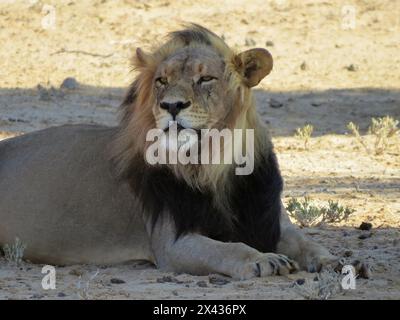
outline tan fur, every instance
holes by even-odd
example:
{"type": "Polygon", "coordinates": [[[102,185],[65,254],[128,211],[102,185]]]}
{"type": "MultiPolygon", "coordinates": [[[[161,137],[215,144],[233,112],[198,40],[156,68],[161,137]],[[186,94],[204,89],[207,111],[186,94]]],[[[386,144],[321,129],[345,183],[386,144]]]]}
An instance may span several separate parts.
{"type": "MultiPolygon", "coordinates": [[[[211,128],[226,128],[255,129],[255,163],[262,152],[268,152],[272,146],[266,130],[257,114],[250,87],[256,84],[272,70],[272,58],[266,50],[258,49],[238,54],[234,52],[215,34],[197,25],[191,25],[187,29],[172,33],[166,43],[146,54],[139,48],[133,61],[137,76],[129,91],[122,106],[121,123],[117,129],[98,126],[64,126],[45,130],[0,142],[0,244],[12,243],[17,236],[27,245],[26,258],[35,262],[57,264],[90,263],[114,263],[132,260],[149,260],[162,269],[197,274],[220,273],[240,279],[288,273],[297,269],[296,259],[304,269],[315,269],[337,260],[327,250],[309,240],[291,224],[283,209],[282,238],[278,246],[279,253],[262,253],[242,243],[223,243],[192,232],[177,239],[173,223],[166,218],[158,220],[152,229],[138,197],[120,177],[130,170],[135,156],[143,157],[147,147],[146,132],[162,124],[163,115],[156,102],[155,74],[159,72],[163,76],[175,77],[174,81],[181,85],[172,93],[190,99],[190,91],[172,66],[182,57],[190,57],[194,78],[209,71],[210,64],[216,69],[223,63],[222,73],[213,95],[214,108],[210,110],[198,101],[193,101],[193,106],[182,112],[191,124],[211,128]]],[[[228,165],[176,165],[170,169],[194,188],[208,187],[217,193],[220,188],[229,188],[226,178],[232,167],[228,165]]],[[[224,199],[216,196],[217,204],[223,206],[224,199]]]]}

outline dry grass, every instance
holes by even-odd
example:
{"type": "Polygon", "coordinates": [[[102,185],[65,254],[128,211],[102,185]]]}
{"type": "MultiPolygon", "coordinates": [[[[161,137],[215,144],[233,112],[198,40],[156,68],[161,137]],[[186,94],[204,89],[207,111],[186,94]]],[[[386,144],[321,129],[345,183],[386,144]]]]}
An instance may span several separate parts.
{"type": "Polygon", "coordinates": [[[368,145],[364,138],[360,135],[358,126],[352,122],[351,122],[346,126],[351,132],[358,142],[366,151],[369,154],[381,155],[387,150],[388,150],[392,139],[396,137],[400,129],[398,127],[399,121],[389,116],[378,118],[371,118],[371,124],[368,129],[368,134],[374,136],[374,142],[372,147],[368,145]]]}
{"type": "Polygon", "coordinates": [[[342,289],[340,283],[340,275],[330,270],[326,270],[321,273],[316,275],[316,278],[312,279],[306,279],[302,285],[295,283],[295,291],[305,299],[310,300],[327,300],[341,293],[342,289]]]}
{"type": "Polygon", "coordinates": [[[308,146],[309,141],[313,132],[314,128],[312,125],[308,124],[304,126],[304,127],[296,129],[295,137],[302,141],[304,145],[304,149],[307,150],[309,149],[308,146]]]}
{"type": "Polygon", "coordinates": [[[2,249],[4,254],[4,256],[7,262],[12,263],[18,266],[21,264],[24,254],[25,248],[26,250],[26,246],[17,236],[14,243],[12,244],[7,244],[3,245],[2,249]]]}
{"type": "Polygon", "coordinates": [[[77,285],[77,290],[78,290],[77,294],[78,298],[84,300],[88,300],[92,299],[92,297],[90,293],[90,285],[93,280],[98,276],[99,272],[99,270],[97,270],[93,275],[89,276],[89,278],[88,279],[83,281],[82,277],[80,274],[79,279],[77,285]]]}

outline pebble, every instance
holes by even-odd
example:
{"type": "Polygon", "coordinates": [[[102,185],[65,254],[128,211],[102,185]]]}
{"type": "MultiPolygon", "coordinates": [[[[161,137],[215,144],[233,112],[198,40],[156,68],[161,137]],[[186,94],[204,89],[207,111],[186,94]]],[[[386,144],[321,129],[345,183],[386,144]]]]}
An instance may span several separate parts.
{"type": "Polygon", "coordinates": [[[221,277],[214,276],[210,276],[209,279],[210,284],[220,285],[224,285],[230,283],[230,281],[221,277]]]}
{"type": "Polygon", "coordinates": [[[175,283],[180,284],[184,282],[182,281],[181,281],[174,277],[170,276],[163,276],[162,278],[158,278],[157,281],[159,283],[166,283],[170,282],[171,283],[175,283]]]}
{"type": "Polygon", "coordinates": [[[351,64],[347,66],[345,66],[345,68],[346,70],[351,72],[355,72],[358,71],[358,66],[354,65],[355,64],[351,64]]]}
{"type": "Polygon", "coordinates": [[[79,83],[78,82],[75,78],[71,77],[66,77],[68,78],[64,79],[60,87],[61,89],[74,90],[78,88],[79,87],[79,83]]]}
{"type": "Polygon", "coordinates": [[[109,281],[113,284],[121,284],[126,283],[124,280],[117,278],[113,278],[109,281]]]}
{"type": "Polygon", "coordinates": [[[360,226],[359,227],[360,230],[364,230],[368,231],[372,229],[372,224],[367,222],[362,222],[360,226]]]}
{"type": "Polygon", "coordinates": [[[284,105],[283,103],[279,101],[274,99],[270,99],[269,105],[271,108],[275,108],[275,109],[283,107],[284,105]]]}
{"type": "Polygon", "coordinates": [[[199,287],[208,287],[208,286],[206,282],[207,281],[199,281],[195,284],[199,287]]]}
{"type": "Polygon", "coordinates": [[[360,278],[369,279],[371,276],[371,270],[369,265],[358,260],[356,260],[352,262],[353,267],[354,266],[356,273],[357,274],[358,274],[360,278]]]}
{"type": "Polygon", "coordinates": [[[349,250],[346,250],[343,255],[345,257],[351,257],[353,255],[353,251],[349,250]]]}
{"type": "Polygon", "coordinates": [[[311,106],[316,107],[318,107],[322,105],[322,102],[317,101],[313,101],[312,103],[311,101],[311,106]]]}

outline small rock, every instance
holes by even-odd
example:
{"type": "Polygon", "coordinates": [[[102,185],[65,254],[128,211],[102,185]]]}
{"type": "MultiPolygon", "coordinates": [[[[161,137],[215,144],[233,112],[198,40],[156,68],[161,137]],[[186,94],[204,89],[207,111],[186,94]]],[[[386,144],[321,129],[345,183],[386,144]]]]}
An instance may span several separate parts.
{"type": "Polygon", "coordinates": [[[368,222],[362,222],[360,226],[359,227],[360,230],[364,230],[368,231],[372,229],[372,224],[368,222]]]}
{"type": "Polygon", "coordinates": [[[199,287],[208,287],[208,286],[206,282],[207,281],[199,281],[195,284],[199,287]]]}
{"type": "Polygon", "coordinates": [[[300,69],[304,71],[305,70],[307,69],[307,65],[305,61],[301,63],[303,64],[300,65],[300,69]]]}
{"type": "Polygon", "coordinates": [[[274,99],[270,99],[269,105],[271,108],[275,108],[275,109],[283,107],[284,105],[283,103],[274,99]]]}
{"type": "Polygon", "coordinates": [[[346,70],[351,72],[355,72],[358,71],[358,66],[354,65],[355,64],[351,64],[347,66],[345,66],[345,68],[346,70]]]}
{"type": "Polygon", "coordinates": [[[371,269],[369,265],[358,260],[356,260],[352,262],[352,264],[355,269],[356,273],[360,278],[369,279],[371,276],[371,269]]]}
{"type": "Polygon", "coordinates": [[[59,292],[57,295],[57,297],[66,297],[66,294],[62,292],[59,292]]]}
{"type": "Polygon", "coordinates": [[[172,293],[174,296],[178,296],[179,295],[177,290],[173,290],[172,293]]]}
{"type": "Polygon", "coordinates": [[[75,78],[71,77],[67,77],[69,78],[64,79],[60,87],[61,89],[74,90],[78,88],[79,87],[79,83],[78,82],[75,78]]]}
{"type": "Polygon", "coordinates": [[[324,103],[321,101],[313,101],[312,103],[311,101],[311,106],[315,107],[319,107],[324,103]]]}
{"type": "Polygon", "coordinates": [[[299,279],[298,279],[294,282],[298,285],[303,285],[305,283],[305,279],[301,278],[299,279]]]}
{"type": "Polygon", "coordinates": [[[349,250],[346,250],[343,254],[344,257],[351,257],[353,255],[353,251],[349,250]]]}
{"type": "Polygon", "coordinates": [[[19,122],[24,123],[28,122],[28,121],[18,118],[8,118],[8,121],[11,122],[19,122]]]}
{"type": "Polygon", "coordinates": [[[170,276],[163,276],[162,278],[158,278],[157,281],[159,283],[168,283],[168,282],[172,283],[176,283],[179,284],[184,282],[178,280],[177,278],[170,276]]]}
{"type": "Polygon", "coordinates": [[[220,285],[224,285],[230,283],[230,281],[221,277],[214,276],[210,276],[209,279],[210,284],[220,285]]]}
{"type": "Polygon", "coordinates": [[[274,45],[273,41],[268,40],[267,42],[266,40],[265,46],[268,47],[273,47],[274,45]]]}
{"type": "Polygon", "coordinates": [[[113,278],[109,281],[113,284],[121,284],[125,283],[125,281],[121,279],[115,278],[113,278]]]}

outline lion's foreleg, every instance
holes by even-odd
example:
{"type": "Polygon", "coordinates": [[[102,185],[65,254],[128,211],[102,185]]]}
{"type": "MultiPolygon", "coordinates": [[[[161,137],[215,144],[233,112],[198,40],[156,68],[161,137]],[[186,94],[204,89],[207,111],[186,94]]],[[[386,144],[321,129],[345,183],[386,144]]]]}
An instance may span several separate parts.
{"type": "Polygon", "coordinates": [[[192,233],[184,235],[176,239],[174,227],[171,222],[160,218],[156,225],[151,231],[152,248],[156,259],[156,265],[161,269],[171,271],[188,273],[198,275],[204,275],[214,273],[220,273],[238,279],[247,279],[259,276],[265,276],[277,274],[286,274],[296,270],[296,264],[285,256],[272,253],[262,253],[242,243],[226,243],[214,240],[196,233],[192,233]]]}

